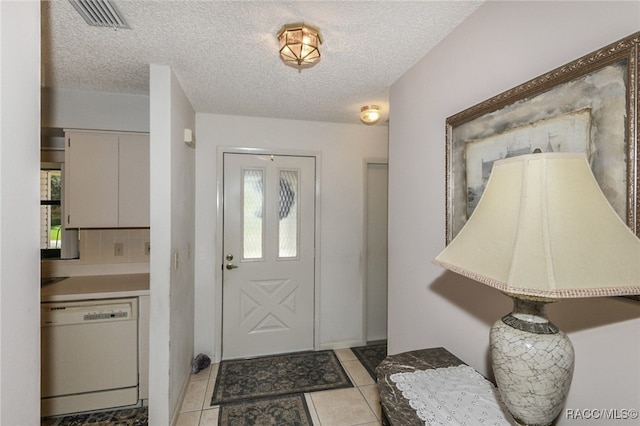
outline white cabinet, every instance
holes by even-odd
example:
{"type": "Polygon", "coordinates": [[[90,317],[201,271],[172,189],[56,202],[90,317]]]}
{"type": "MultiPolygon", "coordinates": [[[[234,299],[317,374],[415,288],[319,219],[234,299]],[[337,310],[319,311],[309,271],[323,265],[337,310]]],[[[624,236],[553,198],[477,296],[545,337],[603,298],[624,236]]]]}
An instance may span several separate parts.
{"type": "Polygon", "coordinates": [[[150,156],[148,135],[136,135],[119,135],[119,172],[118,187],[119,191],[118,202],[119,207],[118,216],[118,227],[150,227],[150,175],[149,160],[150,156]]]}
{"type": "Polygon", "coordinates": [[[68,228],[149,227],[149,134],[84,131],[68,130],[65,133],[65,206],[68,228]]]}
{"type": "Polygon", "coordinates": [[[139,400],[148,400],[149,396],[149,351],[150,309],[150,296],[147,295],[139,297],[138,347],[139,361],[139,400]]]}

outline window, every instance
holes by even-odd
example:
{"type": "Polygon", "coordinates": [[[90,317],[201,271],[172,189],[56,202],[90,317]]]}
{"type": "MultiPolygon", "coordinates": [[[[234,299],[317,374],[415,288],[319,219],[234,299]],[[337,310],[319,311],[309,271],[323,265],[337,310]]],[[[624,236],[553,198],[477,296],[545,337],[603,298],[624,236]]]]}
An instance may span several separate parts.
{"type": "Polygon", "coordinates": [[[62,223],[61,216],[61,202],[62,178],[60,169],[50,169],[46,166],[40,172],[40,206],[41,239],[40,246],[42,258],[60,258],[60,253],[62,237],[61,228],[62,223]]]}
{"type": "MultiPolygon", "coordinates": [[[[278,244],[278,259],[292,259],[298,257],[299,233],[298,205],[297,201],[299,170],[279,170],[278,174],[279,184],[279,193],[275,199],[277,188],[272,185],[266,185],[274,190],[274,194],[266,195],[264,190],[265,170],[261,169],[244,169],[242,190],[243,208],[242,226],[243,232],[243,260],[263,260],[263,250],[265,242],[266,217],[263,213],[265,205],[277,210],[278,244]]],[[[275,212],[271,220],[275,220],[275,212]]]]}
{"type": "Polygon", "coordinates": [[[61,163],[41,163],[40,178],[40,232],[41,238],[40,242],[41,258],[46,259],[78,258],[78,234],[77,230],[65,230],[63,223],[63,217],[62,213],[63,209],[63,168],[61,163]]]}

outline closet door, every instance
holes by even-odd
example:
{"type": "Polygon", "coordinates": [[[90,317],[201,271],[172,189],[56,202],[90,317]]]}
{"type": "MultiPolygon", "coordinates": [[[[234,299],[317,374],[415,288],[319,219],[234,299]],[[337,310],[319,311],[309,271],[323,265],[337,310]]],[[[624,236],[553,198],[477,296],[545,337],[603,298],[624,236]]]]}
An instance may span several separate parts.
{"type": "Polygon", "coordinates": [[[118,226],[118,135],[92,132],[66,132],[65,161],[65,204],[67,215],[67,227],[73,228],[84,227],[94,227],[105,228],[118,226]]]}

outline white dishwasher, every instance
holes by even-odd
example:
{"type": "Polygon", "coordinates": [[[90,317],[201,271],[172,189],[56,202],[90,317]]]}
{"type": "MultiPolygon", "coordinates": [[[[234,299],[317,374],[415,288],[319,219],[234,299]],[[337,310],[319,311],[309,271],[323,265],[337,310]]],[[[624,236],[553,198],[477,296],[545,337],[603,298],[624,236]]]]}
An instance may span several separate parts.
{"type": "Polygon", "coordinates": [[[137,404],[138,400],[138,298],[127,298],[65,302],[41,303],[41,339],[42,363],[41,374],[41,417],[137,404]]]}

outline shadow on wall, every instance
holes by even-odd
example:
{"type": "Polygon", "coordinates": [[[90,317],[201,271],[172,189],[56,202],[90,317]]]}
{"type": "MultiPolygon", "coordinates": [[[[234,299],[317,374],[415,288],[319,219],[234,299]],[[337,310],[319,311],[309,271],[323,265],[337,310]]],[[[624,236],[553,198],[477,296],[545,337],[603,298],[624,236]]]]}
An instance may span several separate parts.
{"type": "Polygon", "coordinates": [[[479,321],[485,324],[489,327],[502,317],[511,311],[512,304],[509,298],[498,291],[472,280],[452,272],[443,270],[443,274],[431,284],[431,290],[466,312],[472,315],[479,321]]]}
{"type": "MultiPolygon", "coordinates": [[[[640,302],[620,297],[602,298],[566,299],[550,305],[548,311],[548,319],[568,334],[632,320],[640,319],[640,302]]],[[[472,315],[479,321],[490,327],[495,322],[511,311],[512,305],[510,298],[499,291],[470,279],[445,270],[442,275],[431,284],[431,290],[462,310],[472,315]]],[[[486,353],[487,371],[491,371],[489,350],[486,353]]]]}
{"type": "MultiPolygon", "coordinates": [[[[636,319],[640,319],[640,301],[633,300],[621,297],[604,297],[599,298],[564,299],[549,305],[548,312],[549,319],[565,332],[570,333],[604,326],[636,319]]],[[[432,290],[463,310],[471,314],[480,321],[490,326],[496,321],[511,311],[512,305],[510,298],[499,291],[467,278],[446,270],[431,286],[432,290]]]]}
{"type": "Polygon", "coordinates": [[[636,319],[640,319],[640,302],[621,297],[607,297],[602,298],[568,299],[552,305],[548,310],[549,319],[561,329],[568,333],[576,332],[600,327],[612,324],[619,323],[636,319]]]}
{"type": "MultiPolygon", "coordinates": [[[[496,322],[511,311],[512,305],[510,298],[491,288],[467,278],[449,271],[443,270],[442,275],[437,278],[430,286],[431,290],[462,310],[470,314],[480,322],[486,325],[487,330],[496,322]]],[[[494,379],[491,366],[490,355],[490,351],[488,347],[484,356],[485,371],[489,372],[487,378],[493,381],[494,379]]],[[[486,340],[488,346],[489,334],[487,331],[486,340]]]]}

